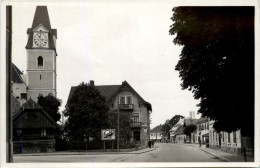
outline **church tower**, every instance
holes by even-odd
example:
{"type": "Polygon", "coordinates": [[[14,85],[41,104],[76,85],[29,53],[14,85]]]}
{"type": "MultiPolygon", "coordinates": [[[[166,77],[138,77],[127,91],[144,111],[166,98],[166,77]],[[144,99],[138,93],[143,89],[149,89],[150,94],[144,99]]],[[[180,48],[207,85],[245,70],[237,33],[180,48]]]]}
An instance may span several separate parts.
{"type": "Polygon", "coordinates": [[[27,90],[27,94],[28,99],[31,98],[37,102],[37,99],[40,94],[45,96],[51,93],[56,97],[56,55],[57,57],[56,48],[57,30],[51,28],[47,7],[45,6],[37,6],[32,25],[32,27],[27,30],[28,37],[28,41],[26,46],[27,54],[27,86],[28,86],[27,90]]]}

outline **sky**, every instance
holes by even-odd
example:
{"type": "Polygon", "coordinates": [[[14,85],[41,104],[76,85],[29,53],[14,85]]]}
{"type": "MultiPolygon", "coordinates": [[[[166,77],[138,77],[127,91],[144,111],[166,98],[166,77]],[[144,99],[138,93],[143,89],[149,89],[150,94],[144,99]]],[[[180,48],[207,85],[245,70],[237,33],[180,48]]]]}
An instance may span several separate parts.
{"type": "MultiPolygon", "coordinates": [[[[179,74],[175,69],[182,47],[177,46],[172,43],[174,36],[169,35],[169,30],[171,23],[172,9],[175,4],[171,1],[151,1],[147,2],[141,1],[90,1],[86,3],[48,3],[48,10],[52,29],[56,27],[58,36],[56,49],[58,54],[57,59],[57,97],[62,99],[62,106],[59,111],[63,111],[70,91],[71,86],[75,86],[82,82],[89,82],[89,80],[94,80],[96,85],[119,85],[126,80],[144,99],[152,104],[151,124],[151,128],[163,123],[175,115],[179,114],[189,118],[189,111],[194,111],[196,114],[196,118],[199,118],[197,105],[200,101],[194,100],[193,95],[190,91],[181,89],[179,74]]],[[[37,5],[47,5],[43,3],[15,3],[13,7],[13,63],[26,73],[26,58],[27,28],[31,28],[35,10],[37,5]]]]}

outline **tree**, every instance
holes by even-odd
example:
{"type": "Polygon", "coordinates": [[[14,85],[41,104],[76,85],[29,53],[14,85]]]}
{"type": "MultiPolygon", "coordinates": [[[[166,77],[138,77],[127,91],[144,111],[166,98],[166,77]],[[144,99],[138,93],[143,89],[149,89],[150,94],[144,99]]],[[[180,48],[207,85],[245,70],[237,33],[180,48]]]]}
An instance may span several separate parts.
{"type": "Polygon", "coordinates": [[[161,131],[163,132],[164,136],[169,136],[169,132],[172,127],[182,118],[185,118],[181,115],[177,115],[173,116],[170,120],[166,120],[166,122],[162,125],[162,129],[161,131]]]}
{"type": "Polygon", "coordinates": [[[66,133],[70,142],[76,142],[77,144],[86,142],[89,143],[90,138],[96,140],[100,140],[101,129],[107,128],[107,119],[108,115],[107,114],[109,109],[105,101],[105,97],[101,96],[100,92],[92,85],[86,83],[82,83],[77,86],[71,98],[68,102],[64,114],[68,118],[65,124],[66,133]]]}
{"type": "MultiPolygon", "coordinates": [[[[131,119],[131,115],[130,113],[126,113],[120,112],[120,117],[119,122],[120,127],[119,131],[120,135],[120,148],[128,148],[130,144],[130,142],[132,135],[131,124],[132,120],[131,119]]],[[[108,116],[108,122],[109,128],[116,129],[116,133],[117,135],[118,121],[118,114],[113,112],[110,112],[108,116]]],[[[116,142],[117,144],[117,141],[116,142]]]]}
{"type": "Polygon", "coordinates": [[[215,120],[214,128],[218,131],[224,131],[231,132],[241,128],[242,135],[254,136],[254,7],[177,7],[173,9],[173,15],[171,19],[173,23],[170,28],[170,34],[175,36],[173,43],[183,46],[178,63],[175,68],[177,70],[182,81],[182,89],[187,89],[192,91],[195,99],[199,99],[199,113],[211,119],[215,120]]]}
{"type": "Polygon", "coordinates": [[[62,101],[54,96],[54,95],[50,93],[46,96],[41,95],[38,97],[38,101],[37,103],[43,107],[43,108],[54,120],[56,122],[60,120],[61,116],[59,113],[59,108],[61,105],[62,101]]]}
{"type": "Polygon", "coordinates": [[[191,133],[196,130],[196,125],[192,124],[189,124],[191,125],[186,126],[184,130],[183,129],[184,134],[190,137],[191,137],[191,133]]]}

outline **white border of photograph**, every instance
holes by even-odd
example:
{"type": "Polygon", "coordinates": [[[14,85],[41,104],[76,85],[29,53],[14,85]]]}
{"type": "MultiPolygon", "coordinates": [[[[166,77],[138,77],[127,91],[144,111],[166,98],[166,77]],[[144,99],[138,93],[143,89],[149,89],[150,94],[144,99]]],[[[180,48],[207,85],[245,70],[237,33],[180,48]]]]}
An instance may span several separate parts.
{"type": "Polygon", "coordinates": [[[127,5],[127,2],[134,2],[131,0],[112,0],[108,1],[104,0],[92,0],[87,2],[77,1],[44,1],[46,2],[38,1],[2,1],[1,4],[1,64],[0,68],[1,70],[1,91],[0,89],[1,97],[0,107],[1,113],[0,131],[1,137],[1,167],[10,167],[14,168],[27,167],[36,167],[40,168],[45,167],[74,167],[72,168],[81,167],[259,167],[259,148],[260,150],[259,142],[260,128],[259,130],[260,106],[259,108],[260,102],[260,81],[259,83],[260,75],[260,57],[259,46],[260,42],[259,23],[259,1],[257,0],[252,1],[242,0],[236,0],[238,1],[230,0],[214,0],[216,1],[208,0],[181,0],[183,1],[177,0],[136,0],[140,3],[168,3],[173,5],[171,6],[255,6],[255,161],[252,163],[246,163],[242,162],[230,163],[226,162],[220,163],[187,162],[161,162],[125,163],[112,162],[112,163],[103,162],[93,163],[6,163],[6,80],[6,60],[5,49],[6,29],[5,25],[6,21],[6,5],[10,5],[17,6],[22,3],[28,5],[32,5],[63,6],[83,6],[87,3],[93,3],[97,4],[102,3],[123,3],[120,5],[127,5]]]}

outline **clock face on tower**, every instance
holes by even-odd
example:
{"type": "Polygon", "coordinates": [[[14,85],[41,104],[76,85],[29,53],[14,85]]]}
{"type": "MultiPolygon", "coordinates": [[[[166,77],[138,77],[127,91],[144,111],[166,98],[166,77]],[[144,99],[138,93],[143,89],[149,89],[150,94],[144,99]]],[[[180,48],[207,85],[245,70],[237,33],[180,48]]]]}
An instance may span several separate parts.
{"type": "Polygon", "coordinates": [[[33,39],[34,47],[48,47],[48,37],[47,33],[34,33],[33,39]]]}

